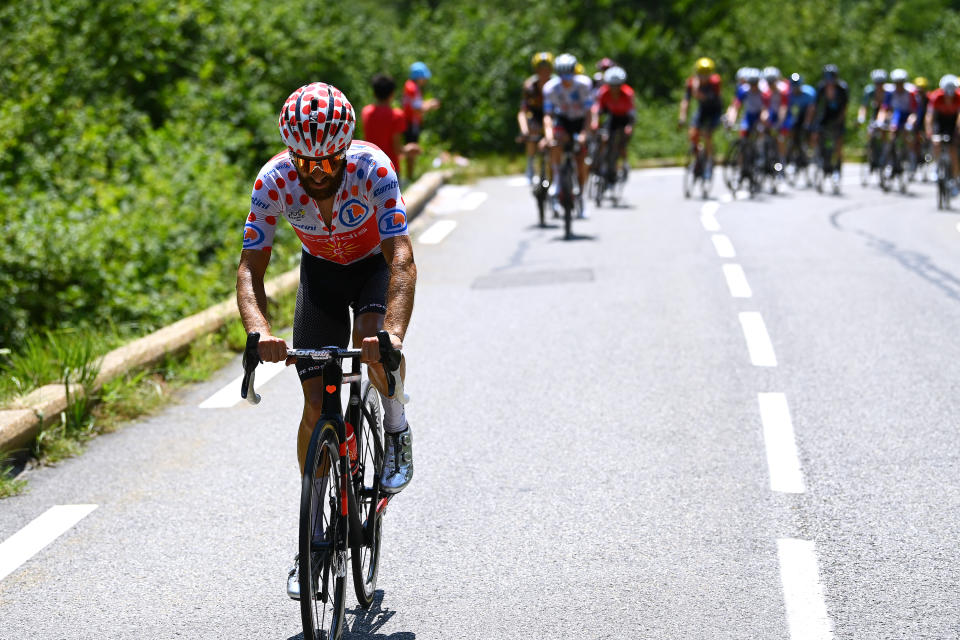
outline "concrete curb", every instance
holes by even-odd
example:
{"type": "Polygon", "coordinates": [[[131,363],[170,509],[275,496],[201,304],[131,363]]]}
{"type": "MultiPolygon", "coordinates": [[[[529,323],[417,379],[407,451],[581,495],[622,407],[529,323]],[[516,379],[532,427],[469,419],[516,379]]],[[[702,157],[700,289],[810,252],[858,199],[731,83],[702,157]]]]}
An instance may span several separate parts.
{"type": "MultiPolygon", "coordinates": [[[[200,337],[217,330],[238,314],[235,299],[229,299],[116,349],[105,355],[94,388],[98,389],[107,382],[129,371],[155,363],[167,354],[178,351],[200,337]]],[[[43,386],[16,400],[8,408],[0,409],[0,451],[15,451],[28,445],[41,429],[57,421],[67,406],[66,388],[62,383],[43,386]]],[[[425,174],[406,190],[404,198],[407,210],[408,224],[421,213],[426,204],[452,175],[452,171],[432,171],[425,174]]],[[[274,297],[296,289],[299,283],[299,266],[265,283],[267,297],[274,297]]],[[[83,391],[71,385],[71,393],[81,395],[83,391]]]]}

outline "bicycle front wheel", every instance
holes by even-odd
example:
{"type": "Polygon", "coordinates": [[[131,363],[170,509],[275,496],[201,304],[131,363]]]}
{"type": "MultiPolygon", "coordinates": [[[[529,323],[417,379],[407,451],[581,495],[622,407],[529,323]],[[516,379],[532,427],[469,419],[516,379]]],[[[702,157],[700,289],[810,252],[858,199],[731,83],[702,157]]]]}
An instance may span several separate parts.
{"type": "Polygon", "coordinates": [[[351,549],[354,588],[360,606],[365,609],[371,606],[374,599],[379,563],[381,541],[382,519],[377,508],[382,496],[379,491],[379,478],[384,462],[384,437],[382,427],[379,394],[369,381],[364,381],[360,396],[361,408],[359,423],[355,429],[359,470],[358,477],[354,478],[355,493],[359,510],[358,516],[363,526],[362,542],[351,549]]]}
{"type": "Polygon", "coordinates": [[[337,640],[342,634],[345,611],[346,548],[347,522],[342,510],[341,472],[336,428],[333,423],[326,423],[315,428],[307,454],[302,483],[299,532],[300,600],[304,640],[337,640]]]}

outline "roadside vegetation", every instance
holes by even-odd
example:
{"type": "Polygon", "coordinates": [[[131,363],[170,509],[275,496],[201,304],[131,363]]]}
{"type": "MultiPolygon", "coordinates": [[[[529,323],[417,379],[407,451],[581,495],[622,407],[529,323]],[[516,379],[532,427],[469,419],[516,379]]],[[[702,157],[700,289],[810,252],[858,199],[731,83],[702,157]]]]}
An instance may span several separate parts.
{"type": "MultiPolygon", "coordinates": [[[[0,87],[0,330],[0,405],[47,382],[81,381],[105,351],[231,296],[253,175],[280,148],[275,122],[278,108],[293,88],[319,78],[341,87],[358,108],[372,100],[369,77],[385,71],[402,80],[411,61],[425,60],[434,74],[426,93],[443,104],[426,118],[422,170],[443,150],[475,159],[460,179],[519,170],[515,115],[531,55],[538,50],[572,51],[591,69],[598,58],[611,55],[626,69],[639,98],[638,125],[630,151],[635,167],[650,158],[679,159],[686,147],[675,121],[682,83],[697,56],[715,58],[729,97],[735,68],[771,64],[815,78],[824,62],[838,63],[855,100],[871,68],[901,66],[933,80],[956,67],[960,14],[949,0],[809,0],[791,5],[775,19],[769,4],[754,0],[640,2],[559,0],[550,3],[405,0],[390,3],[356,0],[349,5],[268,3],[261,0],[189,0],[128,3],[93,0],[41,0],[0,5],[0,87]]],[[[37,445],[37,455],[50,460],[86,437],[111,421],[78,397],[74,415],[37,445]]],[[[100,407],[123,407],[127,387],[164,390],[191,376],[178,365],[140,373],[99,391],[100,407]]],[[[289,227],[279,226],[270,273],[280,273],[298,263],[299,243],[289,227]]]]}

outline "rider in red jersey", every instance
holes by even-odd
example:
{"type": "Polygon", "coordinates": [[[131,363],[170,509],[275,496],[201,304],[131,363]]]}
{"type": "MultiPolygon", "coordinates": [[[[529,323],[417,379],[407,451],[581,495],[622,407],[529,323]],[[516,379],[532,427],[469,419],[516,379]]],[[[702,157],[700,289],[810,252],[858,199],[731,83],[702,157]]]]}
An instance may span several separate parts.
{"type": "MultiPolygon", "coordinates": [[[[615,131],[622,128],[624,134],[623,143],[618,152],[618,164],[622,163],[628,171],[627,151],[636,117],[634,91],[626,82],[626,71],[615,65],[604,72],[604,83],[598,91],[596,101],[591,109],[591,129],[596,132],[600,125],[600,116],[606,113],[605,133],[601,140],[602,145],[612,138],[615,131]]],[[[612,183],[616,178],[619,167],[609,167],[610,175],[606,176],[612,183]]]]}

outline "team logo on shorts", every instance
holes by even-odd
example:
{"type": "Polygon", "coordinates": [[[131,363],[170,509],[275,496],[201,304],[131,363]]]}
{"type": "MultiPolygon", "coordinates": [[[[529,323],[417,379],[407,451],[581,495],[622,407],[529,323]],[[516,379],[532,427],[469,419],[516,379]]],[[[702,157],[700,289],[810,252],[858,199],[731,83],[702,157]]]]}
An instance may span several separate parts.
{"type": "Polygon", "coordinates": [[[342,225],[347,228],[353,228],[359,225],[364,219],[368,211],[368,207],[357,199],[351,199],[342,206],[339,215],[339,220],[342,225]]]}
{"type": "Polygon", "coordinates": [[[405,212],[401,209],[393,209],[386,212],[379,217],[378,224],[380,232],[384,234],[395,234],[405,232],[407,227],[405,212]]]}
{"type": "Polygon", "coordinates": [[[252,224],[249,223],[245,225],[243,247],[245,249],[253,249],[263,243],[264,239],[264,234],[259,228],[252,224]]]}

